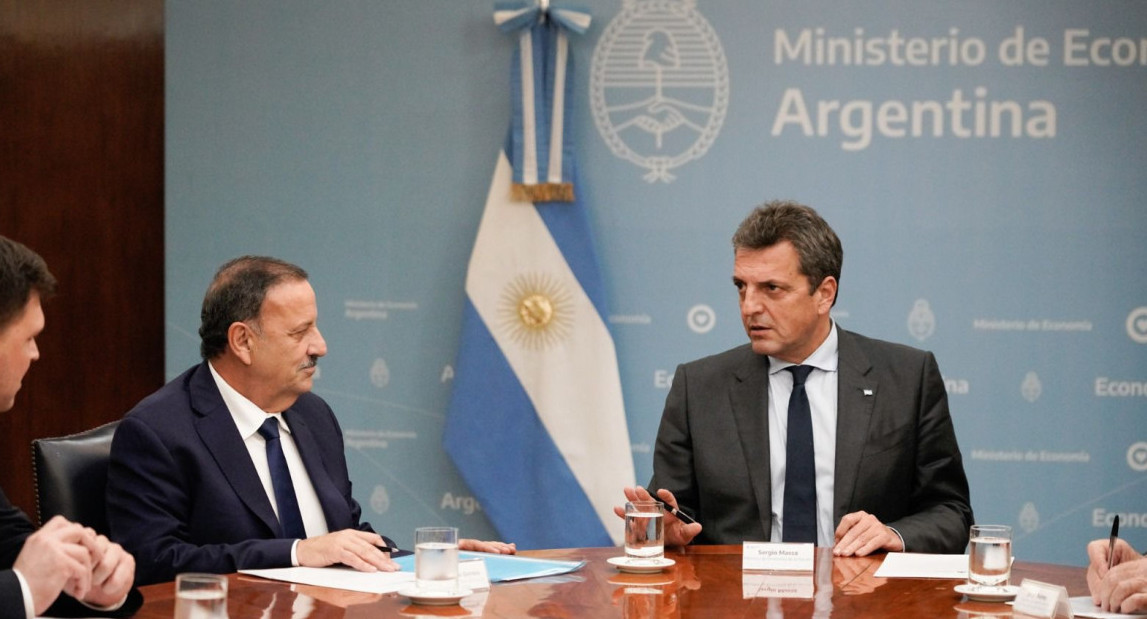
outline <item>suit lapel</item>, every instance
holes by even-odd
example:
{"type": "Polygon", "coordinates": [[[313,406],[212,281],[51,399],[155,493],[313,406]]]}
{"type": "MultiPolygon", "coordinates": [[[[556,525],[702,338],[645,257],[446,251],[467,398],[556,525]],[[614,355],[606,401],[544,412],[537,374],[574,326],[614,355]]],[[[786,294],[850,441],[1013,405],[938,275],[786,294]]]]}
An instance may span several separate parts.
{"type": "Polygon", "coordinates": [[[740,366],[736,374],[737,379],[730,391],[730,403],[739,433],[743,453],[748,466],[747,474],[754,493],[763,531],[767,538],[771,530],[771,491],[768,407],[769,362],[766,356],[754,354],[749,348],[746,359],[740,366]]]}
{"type": "Polygon", "coordinates": [[[834,526],[845,515],[854,493],[859,466],[868,434],[875,401],[879,395],[878,382],[869,376],[871,364],[851,333],[838,328],[838,407],[834,486],[834,526]]]}
{"type": "Polygon", "coordinates": [[[277,536],[281,535],[280,525],[234,421],[220,394],[205,361],[190,380],[190,399],[193,410],[200,416],[195,423],[196,431],[235,493],[252,512],[277,536]]]}
{"type": "Polygon", "coordinates": [[[349,515],[346,511],[345,502],[327,472],[323,458],[323,452],[318,441],[301,414],[289,408],[283,415],[291,430],[293,439],[302,459],[313,487],[318,497],[330,532],[350,526],[340,524],[349,521],[349,515]]]}

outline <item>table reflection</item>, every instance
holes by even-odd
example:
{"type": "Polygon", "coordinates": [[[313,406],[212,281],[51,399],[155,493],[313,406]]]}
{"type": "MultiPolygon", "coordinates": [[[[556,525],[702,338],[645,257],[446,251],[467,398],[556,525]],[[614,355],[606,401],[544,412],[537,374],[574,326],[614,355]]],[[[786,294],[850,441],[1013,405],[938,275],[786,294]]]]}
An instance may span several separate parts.
{"type": "MultiPolygon", "coordinates": [[[[877,578],[873,575],[885,557],[833,558],[827,549],[819,549],[813,573],[753,575],[742,571],[740,546],[674,548],[666,554],[676,564],[657,574],[623,574],[605,561],[624,552],[619,548],[597,548],[532,551],[523,554],[547,559],[587,561],[584,568],[567,575],[493,584],[489,591],[477,592],[462,599],[461,605],[446,607],[417,606],[398,594],[369,594],[305,585],[295,585],[236,574],[231,575],[228,608],[230,619],[375,619],[379,617],[461,617],[573,619],[696,619],[700,618],[851,619],[878,616],[884,619],[932,618],[977,619],[1011,616],[1010,606],[969,601],[952,589],[962,581],[950,579],[877,578]]],[[[1084,568],[1017,562],[1012,572],[1017,579],[1026,577],[1067,586],[1070,595],[1087,594],[1084,568]]],[[[135,619],[171,619],[174,609],[174,588],[171,582],[144,587],[145,603],[135,619]]]]}

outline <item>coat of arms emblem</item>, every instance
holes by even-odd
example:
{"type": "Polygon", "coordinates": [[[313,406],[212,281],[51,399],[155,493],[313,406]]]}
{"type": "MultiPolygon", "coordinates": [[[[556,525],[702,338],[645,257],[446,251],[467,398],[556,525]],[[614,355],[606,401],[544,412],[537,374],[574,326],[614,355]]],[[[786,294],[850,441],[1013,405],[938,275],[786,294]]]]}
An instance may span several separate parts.
{"type": "Polygon", "coordinates": [[[671,182],[676,177],[669,171],[705,154],[714,141],[725,119],[729,94],[729,77],[725,54],[715,32],[696,8],[696,0],[624,0],[622,10],[610,23],[596,47],[591,68],[590,103],[596,126],[614,155],[649,171],[642,177],[648,182],[671,182]]]}

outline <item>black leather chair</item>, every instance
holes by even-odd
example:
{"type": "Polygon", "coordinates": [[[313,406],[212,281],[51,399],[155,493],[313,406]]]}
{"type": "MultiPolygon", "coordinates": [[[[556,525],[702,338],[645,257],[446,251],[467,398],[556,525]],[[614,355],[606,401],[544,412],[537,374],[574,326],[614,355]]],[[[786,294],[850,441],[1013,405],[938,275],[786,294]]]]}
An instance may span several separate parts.
{"type": "Polygon", "coordinates": [[[37,515],[41,525],[55,515],[62,515],[69,520],[86,525],[105,535],[108,531],[106,512],[106,482],[112,439],[119,420],[89,430],[68,436],[33,440],[33,469],[37,500],[37,515]]]}

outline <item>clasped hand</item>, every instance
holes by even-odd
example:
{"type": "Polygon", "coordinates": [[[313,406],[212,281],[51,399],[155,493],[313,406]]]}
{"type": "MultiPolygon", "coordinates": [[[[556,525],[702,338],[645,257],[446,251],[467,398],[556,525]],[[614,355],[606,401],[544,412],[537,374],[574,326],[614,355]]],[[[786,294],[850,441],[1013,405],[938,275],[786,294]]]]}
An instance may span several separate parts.
{"type": "Polygon", "coordinates": [[[91,529],[57,516],[27,538],[13,566],[24,578],[30,590],[36,614],[43,614],[62,592],[96,608],[109,608],[122,602],[130,590],[134,577],[135,565],[133,557],[119,546],[91,529]]]}

